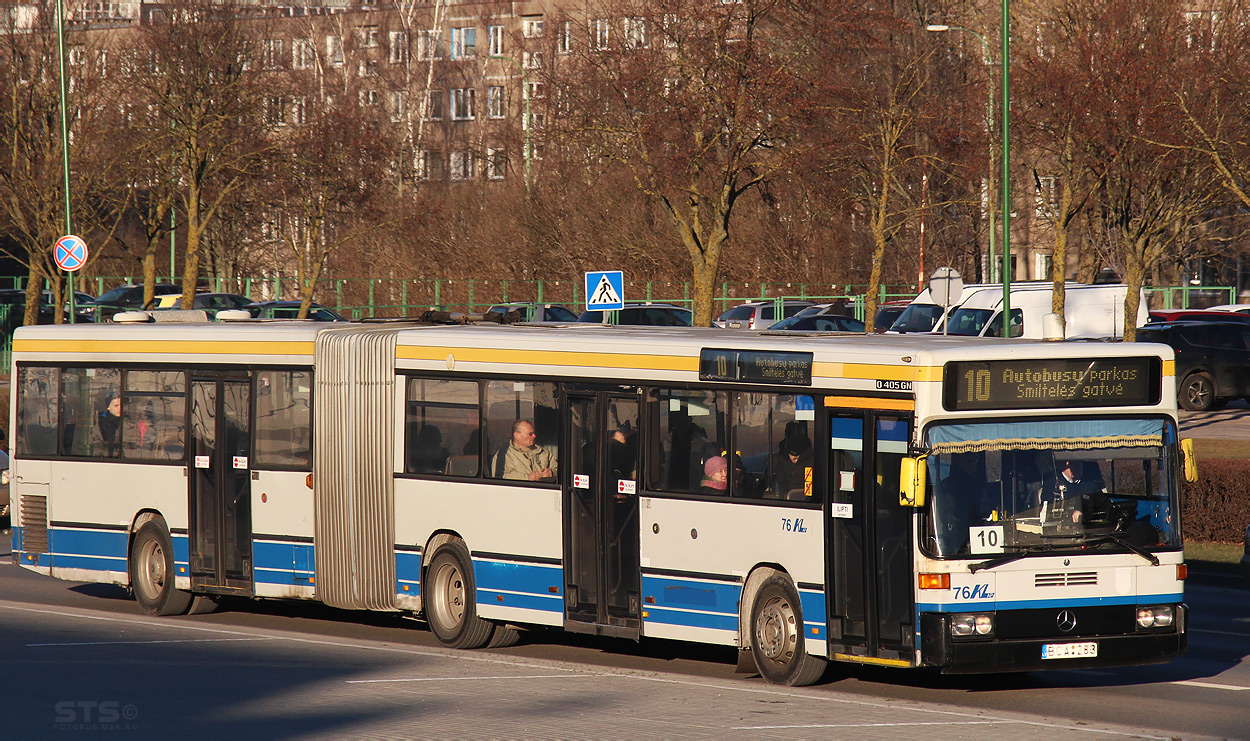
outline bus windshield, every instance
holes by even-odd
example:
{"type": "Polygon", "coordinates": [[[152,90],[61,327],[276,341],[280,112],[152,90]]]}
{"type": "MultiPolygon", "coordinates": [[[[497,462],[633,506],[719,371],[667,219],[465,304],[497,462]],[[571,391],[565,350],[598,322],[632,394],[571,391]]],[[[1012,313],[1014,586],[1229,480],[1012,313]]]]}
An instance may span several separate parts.
{"type": "Polygon", "coordinates": [[[935,425],[925,433],[931,452],[928,461],[929,500],[927,550],[940,557],[966,557],[1052,549],[1136,547],[1145,548],[1178,547],[1180,542],[1175,470],[1175,432],[1165,419],[1102,418],[935,425]]]}
{"type": "Polygon", "coordinates": [[[891,332],[930,332],[937,326],[943,315],[943,307],[933,304],[924,304],[914,303],[909,305],[890,327],[891,332]]]}

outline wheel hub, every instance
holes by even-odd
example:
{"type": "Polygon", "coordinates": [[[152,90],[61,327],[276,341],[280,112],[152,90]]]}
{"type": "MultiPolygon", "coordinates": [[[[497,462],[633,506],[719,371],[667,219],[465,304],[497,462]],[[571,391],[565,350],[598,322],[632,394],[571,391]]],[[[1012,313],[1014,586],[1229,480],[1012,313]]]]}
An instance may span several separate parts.
{"type": "Polygon", "coordinates": [[[782,600],[776,599],[771,601],[761,609],[756,622],[756,640],[765,657],[773,661],[784,662],[793,655],[796,642],[796,629],[794,612],[788,603],[782,600]]]}

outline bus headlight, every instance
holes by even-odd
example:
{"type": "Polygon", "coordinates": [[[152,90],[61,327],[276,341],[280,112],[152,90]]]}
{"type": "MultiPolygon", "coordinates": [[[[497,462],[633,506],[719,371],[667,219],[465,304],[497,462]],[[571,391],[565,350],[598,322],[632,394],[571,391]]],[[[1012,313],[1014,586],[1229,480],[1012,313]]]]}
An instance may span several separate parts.
{"type": "Polygon", "coordinates": [[[989,614],[958,614],[951,617],[951,634],[956,637],[977,636],[985,636],[991,634],[993,630],[993,616],[989,614]]]}
{"type": "Polygon", "coordinates": [[[1136,621],[1139,628],[1145,629],[1152,628],[1164,628],[1172,626],[1174,619],[1174,608],[1169,606],[1138,607],[1136,621]]]}

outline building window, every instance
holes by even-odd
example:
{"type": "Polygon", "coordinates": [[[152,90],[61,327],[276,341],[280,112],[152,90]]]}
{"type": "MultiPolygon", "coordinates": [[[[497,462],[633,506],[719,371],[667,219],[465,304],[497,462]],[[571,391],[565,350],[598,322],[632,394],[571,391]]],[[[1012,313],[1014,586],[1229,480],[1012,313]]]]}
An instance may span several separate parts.
{"type": "Polygon", "coordinates": [[[292,40],[292,68],[300,70],[312,68],[315,64],[312,40],[308,38],[298,38],[292,40]]]}
{"type": "Polygon", "coordinates": [[[1052,256],[1048,254],[1036,254],[1035,259],[1037,273],[1035,277],[1038,279],[1045,279],[1051,277],[1052,261],[1052,256]]]}
{"type": "Polygon", "coordinates": [[[542,36],[544,23],[543,16],[540,15],[524,16],[522,22],[523,34],[525,38],[538,38],[542,36]]]}
{"type": "Polygon", "coordinates": [[[664,15],[662,23],[663,29],[662,33],[663,37],[663,46],[666,48],[676,48],[678,44],[677,40],[678,26],[678,15],[669,13],[664,15]]]}
{"type": "Polygon", "coordinates": [[[564,21],[560,23],[556,46],[557,53],[565,54],[570,53],[572,49],[572,21],[564,21]]]}
{"type": "Polygon", "coordinates": [[[399,64],[406,63],[408,59],[408,35],[406,31],[392,31],[389,36],[390,45],[388,53],[388,61],[393,64],[399,64]]]}
{"type": "Polygon", "coordinates": [[[292,110],[292,118],[294,123],[298,125],[304,125],[308,123],[309,119],[308,113],[309,111],[309,98],[306,96],[301,96],[293,99],[292,110]]]}
{"type": "Polygon", "coordinates": [[[607,50],[610,39],[610,21],[607,19],[595,19],[591,21],[590,46],[591,50],[607,50]]]}
{"type": "Polygon", "coordinates": [[[70,66],[77,66],[84,65],[86,61],[86,51],[84,45],[74,45],[69,48],[67,55],[67,61],[70,66]]]}
{"type": "Polygon", "coordinates": [[[342,67],[344,64],[344,51],[341,37],[338,36],[328,35],[325,39],[327,61],[330,67],[342,67]]]}
{"type": "Polygon", "coordinates": [[[268,39],[264,41],[262,49],[262,66],[267,69],[273,69],[281,67],[283,58],[283,39],[268,39]]]}
{"type": "Polygon", "coordinates": [[[500,119],[505,116],[504,91],[504,86],[489,86],[487,89],[487,118],[500,119]]]}
{"type": "Polygon", "coordinates": [[[441,45],[441,36],[438,30],[425,30],[418,33],[418,58],[422,60],[438,59],[442,58],[441,45]]]}
{"type": "Polygon", "coordinates": [[[286,123],[286,108],[287,106],[285,98],[281,96],[267,96],[263,102],[263,116],[265,124],[269,126],[284,126],[286,123]]]}
{"type": "Polygon", "coordinates": [[[645,48],[648,44],[648,38],[646,22],[643,18],[631,17],[633,18],[625,18],[623,22],[623,30],[624,42],[627,48],[645,48]]]}
{"type": "Polygon", "coordinates": [[[492,180],[501,180],[505,178],[507,167],[507,158],[505,150],[498,148],[488,148],[485,165],[486,169],[486,177],[492,180]]]}
{"type": "Polygon", "coordinates": [[[488,54],[494,56],[502,55],[504,52],[504,27],[500,25],[493,25],[488,27],[488,54]]]}
{"type": "Polygon", "coordinates": [[[476,55],[476,28],[472,27],[451,28],[451,48],[450,55],[451,59],[471,58],[476,55]]]}
{"type": "Polygon", "coordinates": [[[474,159],[471,152],[465,151],[457,151],[451,153],[450,164],[450,175],[452,180],[468,180],[474,178],[474,159]]]}
{"type": "Polygon", "coordinates": [[[544,98],[545,90],[544,83],[535,81],[536,82],[527,82],[525,85],[526,94],[528,99],[533,100],[544,98]]]}
{"type": "Polygon", "coordinates": [[[366,77],[377,77],[379,73],[379,64],[377,60],[360,60],[358,66],[358,76],[363,78],[366,77]]]}
{"type": "Polygon", "coordinates": [[[443,179],[443,163],[442,152],[435,150],[422,150],[417,153],[415,165],[417,179],[435,181],[443,179]]]}
{"type": "Polygon", "coordinates": [[[451,90],[451,118],[454,120],[470,120],[475,118],[475,88],[459,88],[451,90]]]}
{"type": "Polygon", "coordinates": [[[401,90],[391,92],[391,101],[392,121],[399,122],[406,120],[408,112],[407,98],[407,91],[401,90]]]}
{"type": "Polygon", "coordinates": [[[365,107],[369,107],[376,106],[379,101],[379,95],[377,90],[373,89],[361,90],[359,93],[360,106],[365,107]]]}
{"type": "Polygon", "coordinates": [[[377,26],[362,26],[357,29],[359,43],[362,48],[375,48],[380,45],[379,30],[377,26]]]}
{"type": "Polygon", "coordinates": [[[441,120],[443,116],[443,90],[430,90],[427,94],[424,107],[422,112],[423,116],[426,120],[441,120]]]}
{"type": "Polygon", "coordinates": [[[523,53],[522,62],[524,69],[537,69],[542,67],[542,52],[531,52],[527,51],[523,53]]]}
{"type": "Polygon", "coordinates": [[[1057,177],[1052,175],[1038,176],[1037,183],[1038,189],[1036,195],[1035,218],[1049,220],[1055,216],[1057,205],[1057,177]]]}

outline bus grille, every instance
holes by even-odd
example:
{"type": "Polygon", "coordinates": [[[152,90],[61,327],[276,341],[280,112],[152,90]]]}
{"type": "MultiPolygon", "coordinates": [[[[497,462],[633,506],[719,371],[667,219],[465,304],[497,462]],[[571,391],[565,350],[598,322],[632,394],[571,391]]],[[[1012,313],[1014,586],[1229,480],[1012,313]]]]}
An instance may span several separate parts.
{"type": "Polygon", "coordinates": [[[1098,581],[1097,572],[1072,572],[1040,573],[1035,575],[1035,587],[1090,586],[1097,585],[1098,581]]]}
{"type": "Polygon", "coordinates": [[[22,536],[23,549],[29,553],[48,553],[47,497],[43,495],[22,495],[21,500],[21,512],[20,521],[23,529],[22,536]]]}

